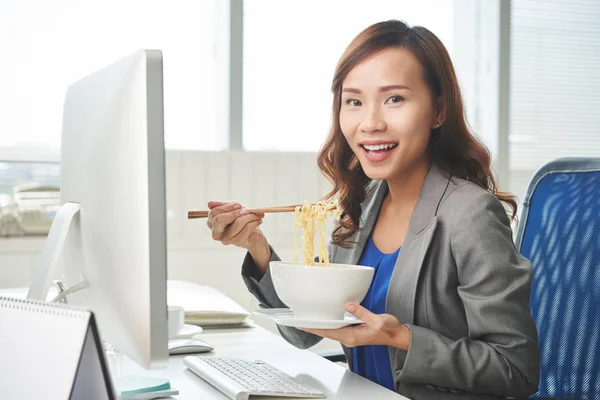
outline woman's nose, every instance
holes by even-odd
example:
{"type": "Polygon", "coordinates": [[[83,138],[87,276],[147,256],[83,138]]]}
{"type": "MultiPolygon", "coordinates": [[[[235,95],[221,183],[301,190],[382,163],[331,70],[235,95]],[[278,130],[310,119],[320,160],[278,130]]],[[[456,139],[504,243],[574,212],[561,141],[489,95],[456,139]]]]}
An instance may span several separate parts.
{"type": "Polygon", "coordinates": [[[360,125],[360,130],[366,133],[371,133],[379,131],[385,131],[387,127],[386,123],[379,110],[374,109],[368,111],[365,115],[365,117],[360,125]]]}

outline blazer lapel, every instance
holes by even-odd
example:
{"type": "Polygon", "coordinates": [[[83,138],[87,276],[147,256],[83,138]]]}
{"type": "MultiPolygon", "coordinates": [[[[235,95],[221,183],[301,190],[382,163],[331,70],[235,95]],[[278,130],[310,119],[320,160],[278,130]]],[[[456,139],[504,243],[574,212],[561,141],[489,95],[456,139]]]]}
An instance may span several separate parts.
{"type": "Polygon", "coordinates": [[[416,235],[409,230],[395,265],[390,282],[388,292],[386,298],[386,312],[397,317],[402,324],[414,324],[414,307],[416,295],[416,290],[421,268],[436,228],[438,218],[434,216],[426,226],[416,235]]]}
{"type": "MultiPolygon", "coordinates": [[[[449,183],[449,178],[434,165],[430,170],[423,185],[419,199],[413,211],[406,236],[392,274],[386,298],[386,312],[397,317],[401,324],[413,324],[415,306],[416,292],[421,269],[437,226],[437,210],[449,183]]],[[[393,368],[397,374],[404,364],[406,352],[399,349],[389,348],[393,368]]]]}
{"type": "Polygon", "coordinates": [[[386,311],[398,317],[401,323],[414,323],[414,305],[416,290],[421,268],[426,255],[437,224],[437,209],[450,180],[434,164],[425,179],[420,196],[413,211],[406,236],[392,275],[386,299],[386,311]]]}

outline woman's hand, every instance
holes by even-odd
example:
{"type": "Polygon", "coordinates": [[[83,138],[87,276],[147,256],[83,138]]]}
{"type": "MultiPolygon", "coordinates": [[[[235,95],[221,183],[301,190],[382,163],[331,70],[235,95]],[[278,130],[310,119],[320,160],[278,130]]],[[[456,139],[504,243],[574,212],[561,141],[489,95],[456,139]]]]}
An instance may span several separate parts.
{"type": "Polygon", "coordinates": [[[265,213],[260,213],[256,214],[247,212],[239,203],[233,202],[228,203],[212,201],[208,201],[208,206],[209,210],[207,224],[212,233],[212,238],[226,245],[234,245],[248,250],[255,262],[258,272],[257,276],[261,277],[266,273],[271,255],[271,251],[268,243],[263,233],[259,228],[265,213]]]}
{"type": "Polygon", "coordinates": [[[263,240],[264,236],[262,232],[258,227],[261,225],[264,214],[256,214],[247,212],[239,203],[233,202],[228,203],[212,201],[208,201],[208,206],[209,210],[207,222],[207,226],[211,230],[213,239],[220,242],[225,245],[232,245],[249,250],[263,240]]]}
{"type": "Polygon", "coordinates": [[[309,332],[327,338],[341,342],[345,346],[350,348],[365,345],[385,345],[408,350],[410,339],[410,330],[399,322],[397,318],[389,314],[375,314],[369,311],[365,308],[355,303],[347,303],[345,309],[349,312],[364,322],[364,324],[357,325],[353,325],[338,329],[316,329],[300,328],[304,331],[309,332]]]}

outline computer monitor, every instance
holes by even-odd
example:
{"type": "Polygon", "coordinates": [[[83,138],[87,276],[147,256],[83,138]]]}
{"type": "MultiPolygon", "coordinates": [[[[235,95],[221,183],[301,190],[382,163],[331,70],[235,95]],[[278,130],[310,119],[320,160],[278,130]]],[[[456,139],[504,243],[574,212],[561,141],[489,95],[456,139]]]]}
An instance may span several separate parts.
{"type": "Polygon", "coordinates": [[[165,171],[163,107],[163,76],[162,53],[157,50],[140,50],[70,85],[67,91],[64,106],[61,152],[61,207],[54,219],[27,297],[45,301],[52,280],[58,273],[57,267],[62,252],[64,269],[63,283],[67,290],[83,289],[67,296],[68,303],[89,307],[97,317],[101,338],[146,369],[162,368],[168,364],[168,350],[166,280],[167,276],[165,171]]]}

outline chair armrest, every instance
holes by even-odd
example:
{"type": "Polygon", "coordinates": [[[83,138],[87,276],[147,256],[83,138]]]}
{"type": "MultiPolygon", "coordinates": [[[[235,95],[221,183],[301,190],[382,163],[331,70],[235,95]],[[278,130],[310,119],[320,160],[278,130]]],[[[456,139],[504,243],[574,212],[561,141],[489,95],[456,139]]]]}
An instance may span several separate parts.
{"type": "Polygon", "coordinates": [[[346,358],[345,355],[341,349],[339,350],[332,350],[320,352],[318,354],[324,358],[332,362],[346,362],[346,358]]]}

